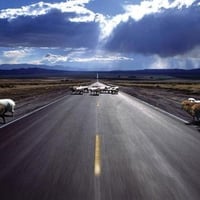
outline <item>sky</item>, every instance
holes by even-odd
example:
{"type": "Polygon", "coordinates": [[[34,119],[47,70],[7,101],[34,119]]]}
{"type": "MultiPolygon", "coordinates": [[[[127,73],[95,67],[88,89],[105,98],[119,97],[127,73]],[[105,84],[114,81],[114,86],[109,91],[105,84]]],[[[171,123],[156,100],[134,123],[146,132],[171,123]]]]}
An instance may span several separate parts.
{"type": "Polygon", "coordinates": [[[0,0],[0,64],[25,64],[56,66],[60,69],[67,70],[127,70],[150,69],[169,69],[178,68],[187,69],[200,68],[200,0],[66,0],[0,0]]]}

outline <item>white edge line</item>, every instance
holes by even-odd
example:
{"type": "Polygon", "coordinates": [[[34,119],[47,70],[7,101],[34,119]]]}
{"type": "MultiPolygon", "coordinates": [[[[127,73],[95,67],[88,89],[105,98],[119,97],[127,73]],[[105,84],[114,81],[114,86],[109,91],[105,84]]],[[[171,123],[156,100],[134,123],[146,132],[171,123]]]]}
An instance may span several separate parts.
{"type": "Polygon", "coordinates": [[[31,115],[49,106],[53,104],[58,102],[59,101],[60,101],[66,97],[67,96],[69,95],[66,95],[58,99],[56,99],[56,100],[52,102],[47,104],[47,105],[40,107],[22,116],[16,119],[5,124],[1,126],[0,125],[0,129],[1,129],[8,126],[9,125],[14,123],[18,121],[31,115]]]}
{"type": "Polygon", "coordinates": [[[153,105],[142,100],[136,97],[130,95],[130,94],[120,91],[121,93],[126,95],[132,98],[134,98],[146,105],[147,105],[155,109],[156,110],[160,111],[162,113],[168,114],[167,115],[172,117],[173,118],[174,118],[184,123],[189,123],[189,122],[181,118],[166,111],[153,105]]]}

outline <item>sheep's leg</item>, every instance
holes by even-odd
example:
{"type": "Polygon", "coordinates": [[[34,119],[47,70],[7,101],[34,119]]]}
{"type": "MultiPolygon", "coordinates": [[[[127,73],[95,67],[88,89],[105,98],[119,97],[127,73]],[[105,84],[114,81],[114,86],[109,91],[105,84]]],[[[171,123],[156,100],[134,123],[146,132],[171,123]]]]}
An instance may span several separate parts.
{"type": "Polygon", "coordinates": [[[197,122],[199,119],[197,115],[195,115],[195,121],[197,122]]]}
{"type": "Polygon", "coordinates": [[[4,125],[6,122],[5,118],[6,117],[2,116],[3,120],[4,125]]]}
{"type": "Polygon", "coordinates": [[[1,115],[2,120],[3,118],[3,123],[5,124],[6,123],[5,118],[5,116],[3,115],[1,115]]]}

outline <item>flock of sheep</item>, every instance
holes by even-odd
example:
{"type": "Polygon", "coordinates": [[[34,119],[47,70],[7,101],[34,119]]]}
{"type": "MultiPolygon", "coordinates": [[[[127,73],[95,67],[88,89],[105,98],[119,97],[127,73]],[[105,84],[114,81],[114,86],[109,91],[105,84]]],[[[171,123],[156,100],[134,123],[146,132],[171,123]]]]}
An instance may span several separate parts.
{"type": "Polygon", "coordinates": [[[13,116],[14,113],[15,103],[12,99],[0,99],[0,116],[3,120],[3,123],[6,123],[5,118],[6,115],[7,117],[6,113],[9,112],[12,114],[11,116],[13,116]]]}
{"type": "Polygon", "coordinates": [[[194,122],[195,120],[199,121],[200,119],[200,100],[197,100],[193,98],[188,98],[188,100],[185,100],[181,102],[182,109],[189,113],[193,118],[194,122]]]}
{"type": "Polygon", "coordinates": [[[112,94],[118,94],[119,90],[119,87],[117,86],[98,86],[92,85],[94,86],[75,86],[71,88],[72,94],[77,94],[82,95],[84,93],[90,93],[90,95],[98,95],[103,93],[112,94]]]}

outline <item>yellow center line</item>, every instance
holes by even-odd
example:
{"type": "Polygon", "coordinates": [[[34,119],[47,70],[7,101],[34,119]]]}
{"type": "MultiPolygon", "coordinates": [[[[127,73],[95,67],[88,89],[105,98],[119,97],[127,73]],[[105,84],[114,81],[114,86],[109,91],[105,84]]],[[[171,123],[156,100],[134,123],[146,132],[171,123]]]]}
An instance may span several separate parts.
{"type": "Polygon", "coordinates": [[[101,172],[101,140],[100,135],[97,134],[95,138],[95,153],[94,168],[94,172],[95,176],[100,176],[101,172]]]}

